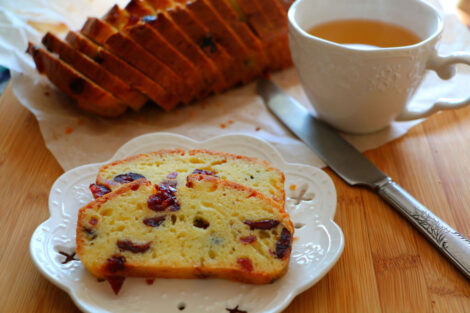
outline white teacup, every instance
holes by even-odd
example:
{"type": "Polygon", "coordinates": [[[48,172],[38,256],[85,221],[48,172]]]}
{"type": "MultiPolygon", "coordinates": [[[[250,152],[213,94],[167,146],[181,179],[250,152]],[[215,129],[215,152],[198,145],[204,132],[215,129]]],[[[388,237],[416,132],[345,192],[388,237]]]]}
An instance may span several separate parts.
{"type": "Polygon", "coordinates": [[[437,55],[435,47],[443,27],[443,21],[435,8],[425,2],[412,0],[297,0],[291,7],[288,13],[289,27],[289,40],[293,61],[308,97],[317,111],[318,117],[343,131],[353,133],[369,133],[385,128],[394,120],[408,120],[422,118],[440,110],[457,108],[470,104],[470,99],[440,99],[429,109],[423,112],[413,112],[405,108],[422,80],[426,69],[432,69],[443,79],[449,79],[455,72],[454,63],[464,63],[470,65],[470,53],[457,52],[445,57],[437,55]],[[376,20],[401,25],[416,34],[423,40],[415,45],[389,48],[378,48],[371,50],[360,50],[319,38],[308,34],[307,30],[321,23],[344,19],[363,19],[376,20]]]}

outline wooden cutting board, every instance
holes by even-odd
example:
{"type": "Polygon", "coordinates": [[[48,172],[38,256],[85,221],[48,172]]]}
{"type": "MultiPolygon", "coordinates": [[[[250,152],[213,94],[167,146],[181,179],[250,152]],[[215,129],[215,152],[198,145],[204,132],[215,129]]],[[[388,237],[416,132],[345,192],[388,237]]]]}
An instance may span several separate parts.
{"type": "MultiPolygon", "coordinates": [[[[402,218],[373,193],[365,189],[349,187],[327,168],[336,186],[338,198],[338,206],[335,220],[343,230],[345,238],[344,253],[336,265],[320,282],[297,297],[285,311],[289,313],[324,312],[426,312],[459,313],[470,312],[470,283],[402,218]]],[[[0,278],[0,312],[79,312],[68,295],[46,280],[35,267],[29,255],[29,240],[34,229],[49,216],[47,202],[49,190],[53,182],[63,171],[45,146],[34,116],[16,101],[9,86],[0,99],[0,226],[0,278]]],[[[406,135],[381,147],[365,153],[372,161],[435,213],[466,236],[470,238],[470,107],[459,110],[435,115],[413,129],[406,135]]]]}

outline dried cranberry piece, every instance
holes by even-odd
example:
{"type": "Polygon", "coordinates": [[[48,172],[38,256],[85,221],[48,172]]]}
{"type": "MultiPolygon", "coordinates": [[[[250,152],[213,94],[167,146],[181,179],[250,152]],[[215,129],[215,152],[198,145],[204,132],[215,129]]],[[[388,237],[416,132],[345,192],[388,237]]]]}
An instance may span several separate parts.
{"type": "Polygon", "coordinates": [[[257,240],[257,237],[254,235],[250,235],[248,236],[240,237],[240,241],[244,244],[250,244],[257,240]]]}
{"type": "Polygon", "coordinates": [[[89,221],[89,222],[91,225],[95,225],[99,222],[98,221],[95,217],[92,217],[89,221]]]}
{"type": "Polygon", "coordinates": [[[243,269],[244,270],[248,272],[252,272],[253,270],[253,265],[251,259],[247,258],[239,258],[238,257],[237,262],[243,269]]]}
{"type": "Polygon", "coordinates": [[[200,48],[206,52],[212,54],[216,52],[217,48],[212,35],[211,33],[207,33],[201,40],[199,44],[200,48]]]}
{"type": "Polygon", "coordinates": [[[210,223],[204,219],[199,217],[198,217],[194,219],[193,224],[195,227],[200,228],[207,229],[210,225],[210,223]]]}
{"type": "Polygon", "coordinates": [[[115,272],[121,271],[125,269],[125,264],[126,260],[124,256],[118,255],[113,255],[113,256],[107,259],[107,261],[105,269],[110,272],[113,273],[117,273],[115,272]]]}
{"type": "Polygon", "coordinates": [[[166,219],[166,215],[164,215],[160,216],[147,218],[146,217],[143,221],[144,224],[151,227],[157,227],[161,225],[165,220],[166,219]]]}
{"type": "Polygon", "coordinates": [[[152,285],[154,283],[154,279],[146,279],[147,286],[148,285],[152,285]]]}
{"type": "Polygon", "coordinates": [[[162,189],[168,190],[173,193],[175,193],[177,190],[177,180],[173,179],[169,179],[161,182],[160,187],[162,189]]]}
{"type": "Polygon", "coordinates": [[[156,212],[164,211],[166,209],[174,204],[174,202],[169,193],[165,191],[157,191],[157,193],[150,195],[147,201],[148,208],[156,212]]]}
{"type": "Polygon", "coordinates": [[[107,277],[107,280],[111,286],[112,289],[116,296],[118,294],[124,282],[125,278],[126,277],[116,276],[111,276],[107,277]]]}
{"type": "Polygon", "coordinates": [[[82,230],[87,234],[90,239],[90,240],[94,240],[97,236],[96,231],[90,228],[86,227],[82,227],[82,230]]]}
{"type": "Polygon", "coordinates": [[[188,179],[190,177],[188,176],[187,178],[186,187],[191,188],[195,187],[194,186],[194,183],[188,179]]]}
{"type": "Polygon", "coordinates": [[[178,176],[178,172],[173,172],[167,175],[168,180],[169,179],[174,179],[178,176]]]}
{"type": "Polygon", "coordinates": [[[96,199],[112,191],[107,187],[103,185],[95,184],[90,184],[89,188],[92,193],[93,197],[96,199]]]}
{"type": "Polygon", "coordinates": [[[82,78],[75,78],[69,83],[69,87],[70,91],[74,94],[81,94],[84,90],[86,85],[86,81],[82,78]]]}
{"type": "Polygon", "coordinates": [[[291,233],[285,228],[283,228],[279,239],[276,244],[276,249],[275,253],[277,257],[277,258],[282,259],[287,254],[291,247],[291,233]]]}
{"type": "Polygon", "coordinates": [[[120,183],[129,183],[138,179],[145,178],[143,175],[135,173],[129,172],[130,173],[120,174],[118,175],[113,178],[114,181],[120,183]]]}
{"type": "Polygon", "coordinates": [[[117,240],[117,245],[121,251],[126,250],[130,251],[134,253],[143,253],[147,251],[150,247],[152,242],[151,241],[144,244],[138,244],[133,242],[129,240],[117,240]]]}
{"type": "Polygon", "coordinates": [[[196,169],[191,173],[196,174],[208,175],[211,176],[218,177],[215,172],[213,172],[209,170],[196,169]]]}
{"type": "Polygon", "coordinates": [[[244,223],[245,224],[249,226],[251,230],[258,229],[264,230],[268,230],[278,226],[279,222],[280,221],[270,219],[266,219],[265,220],[253,221],[249,220],[245,220],[244,223]]]}
{"type": "Polygon", "coordinates": [[[158,212],[166,210],[171,211],[176,211],[180,209],[180,206],[175,197],[177,182],[176,180],[166,180],[161,183],[161,186],[155,185],[156,189],[156,193],[150,195],[147,201],[148,208],[152,210],[158,212]]]}

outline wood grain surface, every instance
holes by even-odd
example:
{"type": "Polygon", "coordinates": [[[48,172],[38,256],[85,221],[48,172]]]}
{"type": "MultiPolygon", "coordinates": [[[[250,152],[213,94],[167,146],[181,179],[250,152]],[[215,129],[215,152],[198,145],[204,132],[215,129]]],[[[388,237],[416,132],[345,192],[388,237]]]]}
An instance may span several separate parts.
{"type": "MultiPolygon", "coordinates": [[[[335,220],[343,230],[345,238],[344,253],[336,265],[320,282],[297,297],[284,312],[289,313],[324,312],[428,312],[457,313],[470,312],[470,282],[466,279],[398,214],[373,193],[365,189],[349,187],[327,168],[326,170],[337,186],[338,204],[335,220]]],[[[0,312],[79,312],[69,296],[44,278],[33,264],[29,252],[29,240],[35,228],[48,217],[48,196],[50,187],[63,171],[53,156],[46,148],[34,116],[17,101],[9,86],[0,99],[0,203],[0,312]]],[[[374,163],[431,210],[464,235],[470,238],[470,108],[435,115],[412,129],[403,137],[365,154],[374,163]]]]}

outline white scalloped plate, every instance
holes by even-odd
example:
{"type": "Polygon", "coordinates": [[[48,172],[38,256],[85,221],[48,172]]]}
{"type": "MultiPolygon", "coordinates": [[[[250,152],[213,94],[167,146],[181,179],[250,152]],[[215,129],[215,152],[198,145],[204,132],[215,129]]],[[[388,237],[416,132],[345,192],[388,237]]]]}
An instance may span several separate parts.
{"type": "Polygon", "coordinates": [[[103,163],[86,165],[70,170],[59,177],[52,187],[49,199],[50,218],[38,227],[31,238],[30,251],[35,264],[48,279],[69,294],[80,309],[86,312],[121,312],[198,313],[207,312],[216,313],[229,312],[225,309],[237,307],[249,313],[267,312],[272,313],[281,311],[291,302],[294,297],[314,284],[329,271],[341,255],[344,245],[342,230],[333,221],[336,205],[336,194],[334,186],[329,176],[319,169],[310,166],[286,163],[275,149],[269,144],[254,137],[243,135],[231,135],[221,136],[202,142],[198,142],[183,136],[166,133],[154,133],[138,137],[125,144],[117,151],[112,160],[121,159],[131,155],[160,149],[177,148],[195,149],[202,148],[256,157],[269,162],[284,172],[286,177],[286,208],[296,226],[292,254],[288,272],[284,277],[272,284],[264,285],[251,285],[217,279],[197,280],[157,279],[151,286],[142,278],[131,278],[126,280],[118,296],[114,295],[108,283],[99,282],[89,274],[78,260],[62,264],[66,257],[58,252],[72,253],[75,249],[75,234],[77,211],[93,199],[88,187],[95,180],[98,169],[103,163]],[[296,185],[295,190],[291,190],[290,185],[296,185]]]}

